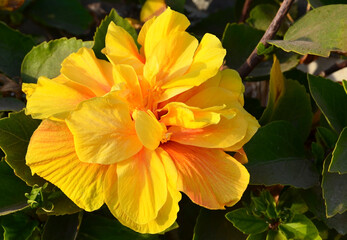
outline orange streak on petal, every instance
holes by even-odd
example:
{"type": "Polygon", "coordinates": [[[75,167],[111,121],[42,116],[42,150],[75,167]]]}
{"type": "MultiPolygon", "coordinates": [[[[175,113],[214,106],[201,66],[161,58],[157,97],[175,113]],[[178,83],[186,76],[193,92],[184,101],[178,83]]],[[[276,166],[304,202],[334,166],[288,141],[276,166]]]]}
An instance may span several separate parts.
{"type": "Polygon", "coordinates": [[[239,201],[249,182],[249,174],[245,167],[237,161],[219,149],[208,149],[183,145],[176,143],[170,142],[161,146],[170,156],[174,162],[178,172],[178,189],[188,195],[193,202],[210,209],[224,209],[225,205],[230,206],[239,201]]]}

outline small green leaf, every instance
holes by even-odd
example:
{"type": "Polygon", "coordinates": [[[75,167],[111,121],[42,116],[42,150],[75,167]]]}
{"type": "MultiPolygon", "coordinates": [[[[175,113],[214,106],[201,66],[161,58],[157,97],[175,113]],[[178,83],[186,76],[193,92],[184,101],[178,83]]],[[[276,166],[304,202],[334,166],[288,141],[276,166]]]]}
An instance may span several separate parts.
{"type": "Polygon", "coordinates": [[[279,120],[286,120],[291,123],[297,130],[301,138],[302,144],[306,139],[310,132],[313,114],[311,109],[310,96],[306,92],[305,87],[303,86],[297,81],[285,79],[281,71],[279,62],[274,54],[274,61],[270,75],[270,80],[268,104],[259,122],[263,125],[269,122],[279,120]]]}
{"type": "Polygon", "coordinates": [[[216,239],[220,240],[239,239],[245,239],[246,236],[234,227],[225,217],[225,211],[220,211],[204,209],[201,209],[200,213],[197,219],[197,221],[194,229],[194,233],[193,240],[207,240],[216,239]]]}
{"type": "Polygon", "coordinates": [[[331,51],[347,51],[347,30],[346,26],[347,20],[347,4],[338,4],[336,5],[330,5],[317,8],[310,11],[290,27],[286,33],[283,40],[272,40],[267,42],[281,48],[286,51],[293,51],[302,55],[311,54],[325,57],[329,57],[331,51]],[[308,27],[313,26],[315,27],[308,27]]]}
{"type": "Polygon", "coordinates": [[[34,41],[30,37],[23,34],[17,31],[12,29],[2,22],[0,22],[0,71],[11,77],[20,76],[20,65],[24,57],[30,50],[34,45],[34,41]]]}
{"type": "Polygon", "coordinates": [[[66,57],[72,53],[76,52],[82,47],[87,47],[91,44],[88,42],[84,42],[75,38],[68,39],[66,38],[62,38],[48,42],[44,42],[37,46],[32,49],[25,57],[22,64],[21,73],[22,78],[23,82],[28,83],[36,83],[40,76],[45,76],[49,78],[53,78],[58,76],[60,72],[61,67],[61,63],[66,57]]]}
{"type": "Polygon", "coordinates": [[[268,228],[268,224],[265,219],[248,214],[247,210],[245,208],[241,208],[230,212],[226,214],[226,218],[238,229],[242,232],[246,234],[255,234],[263,232],[267,230],[268,228]]]}
{"type": "Polygon", "coordinates": [[[22,209],[28,206],[26,199],[24,194],[29,191],[30,191],[30,187],[29,187],[21,180],[14,174],[13,169],[11,169],[5,161],[1,160],[0,163],[0,177],[1,181],[0,188],[1,195],[0,200],[0,215],[6,215],[11,213],[22,209]]]}
{"type": "Polygon", "coordinates": [[[289,209],[291,213],[298,214],[302,214],[308,211],[308,207],[304,200],[301,196],[299,190],[299,189],[291,187],[284,191],[284,193],[281,193],[279,200],[278,208],[281,209],[289,209]]]}
{"type": "Polygon", "coordinates": [[[18,239],[25,240],[29,239],[32,234],[37,226],[40,225],[38,221],[25,214],[26,213],[18,212],[20,213],[16,213],[4,216],[1,217],[1,224],[4,229],[4,240],[16,240],[18,239]]]}
{"type": "Polygon", "coordinates": [[[269,230],[267,236],[266,235],[266,240],[287,240],[287,238],[284,233],[280,230],[269,230]]]}
{"type": "Polygon", "coordinates": [[[266,240],[267,235],[267,231],[264,232],[256,234],[250,234],[247,238],[246,240],[266,240]]]}
{"type": "Polygon", "coordinates": [[[342,80],[342,84],[347,95],[347,80],[342,80]]]}
{"type": "Polygon", "coordinates": [[[251,175],[250,184],[271,185],[277,184],[290,185],[300,188],[308,188],[318,183],[319,176],[315,169],[312,161],[306,159],[305,155],[304,146],[294,127],[289,122],[283,121],[277,121],[269,123],[265,126],[260,128],[250,141],[243,147],[248,157],[249,162],[245,165],[249,171],[251,175]]]}
{"type": "MultiPolygon", "coordinates": [[[[261,30],[266,31],[268,27],[274,18],[279,8],[274,5],[270,4],[258,4],[251,10],[250,15],[250,16],[246,21],[249,25],[257,29],[261,30]]],[[[284,19],[276,35],[283,36],[289,26],[289,21],[286,19],[284,19]]]]}
{"type": "Polygon", "coordinates": [[[333,173],[328,172],[328,168],[330,164],[331,160],[331,154],[325,159],[322,176],[323,174],[322,180],[323,198],[325,199],[326,207],[326,211],[327,217],[331,217],[338,213],[341,214],[347,210],[347,174],[343,174],[333,173]]]}
{"type": "Polygon", "coordinates": [[[340,174],[346,174],[347,172],[347,127],[345,127],[342,131],[336,144],[336,146],[333,152],[331,163],[329,167],[329,172],[337,172],[340,174]]]}
{"type": "Polygon", "coordinates": [[[119,223],[115,218],[109,218],[105,216],[94,213],[84,213],[83,220],[76,240],[94,240],[98,239],[107,240],[145,240],[143,239],[150,240],[159,240],[159,236],[157,235],[146,234],[142,234],[135,232],[119,223]]]}
{"type": "Polygon", "coordinates": [[[274,48],[273,46],[267,47],[266,48],[264,44],[260,42],[257,46],[257,53],[258,55],[262,55],[271,54],[269,53],[273,52],[274,48]]]}
{"type": "Polygon", "coordinates": [[[94,44],[93,49],[97,57],[102,59],[106,59],[106,58],[101,52],[101,51],[105,46],[105,38],[109,24],[112,21],[117,25],[125,29],[133,38],[136,44],[137,42],[137,33],[136,31],[127,20],[119,16],[117,12],[113,9],[112,9],[109,15],[105,17],[97,29],[94,35],[94,44]]]}
{"type": "Polygon", "coordinates": [[[11,113],[8,118],[4,118],[0,120],[0,147],[4,152],[6,156],[5,157],[6,162],[14,169],[17,176],[18,176],[30,185],[38,184],[40,185],[46,182],[41,178],[36,175],[32,176],[30,168],[25,164],[25,156],[29,141],[33,132],[39,125],[40,121],[36,120],[33,120],[30,116],[26,116],[23,111],[16,113],[11,113]]]}
{"type": "Polygon", "coordinates": [[[73,214],[81,211],[81,209],[75,204],[63,193],[59,190],[59,189],[55,188],[50,192],[46,193],[44,193],[45,198],[44,199],[44,205],[38,208],[36,212],[38,214],[42,214],[58,216],[68,214],[73,214]]]}
{"type": "Polygon", "coordinates": [[[312,95],[316,103],[321,110],[324,115],[331,126],[335,129],[337,133],[340,133],[345,126],[347,126],[347,96],[343,89],[341,85],[330,80],[318,76],[308,75],[309,86],[312,95]]]}
{"type": "Polygon", "coordinates": [[[79,35],[87,32],[88,28],[92,21],[92,17],[87,10],[81,4],[78,0],[61,0],[57,1],[45,0],[37,0],[32,3],[28,9],[29,15],[35,20],[46,26],[62,29],[73,34],[79,35]]]}
{"type": "Polygon", "coordinates": [[[279,225],[279,229],[290,239],[294,239],[301,240],[299,239],[312,240],[321,240],[321,238],[318,231],[316,227],[309,218],[308,218],[304,215],[300,214],[296,214],[293,218],[291,222],[283,223],[279,225]]]}

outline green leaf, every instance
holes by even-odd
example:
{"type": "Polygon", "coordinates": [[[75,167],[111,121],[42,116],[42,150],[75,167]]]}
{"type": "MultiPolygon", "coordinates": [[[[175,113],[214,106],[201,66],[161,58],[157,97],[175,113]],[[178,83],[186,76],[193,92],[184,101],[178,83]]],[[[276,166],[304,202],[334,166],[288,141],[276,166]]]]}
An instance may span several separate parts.
{"type": "Polygon", "coordinates": [[[158,235],[142,234],[135,232],[119,223],[115,218],[108,218],[108,217],[93,213],[84,213],[82,224],[77,237],[77,240],[94,240],[98,239],[107,240],[141,240],[145,239],[150,240],[159,240],[158,235]]]}
{"type": "Polygon", "coordinates": [[[342,84],[347,95],[347,81],[346,80],[342,80],[342,84]]]}
{"type": "Polygon", "coordinates": [[[265,55],[270,53],[273,52],[274,48],[273,46],[267,47],[266,48],[264,44],[260,42],[257,46],[257,54],[260,55],[265,55]]]}
{"type": "Polygon", "coordinates": [[[342,4],[346,3],[345,0],[308,0],[309,4],[314,8],[320,7],[324,5],[338,4],[342,4]]]}
{"type": "Polygon", "coordinates": [[[117,12],[113,9],[112,9],[109,15],[105,17],[97,29],[94,35],[94,44],[93,49],[97,57],[102,59],[106,59],[105,55],[102,54],[101,51],[105,46],[105,38],[109,24],[112,21],[117,25],[125,29],[133,38],[136,44],[137,42],[137,33],[136,31],[127,20],[119,16],[117,12]]]}
{"type": "Polygon", "coordinates": [[[266,240],[287,240],[287,238],[284,233],[280,230],[269,230],[269,231],[266,237],[266,240]]]}
{"type": "Polygon", "coordinates": [[[331,163],[329,167],[329,172],[337,172],[340,174],[346,174],[347,172],[347,127],[345,127],[342,131],[336,144],[336,146],[333,152],[331,163]]]}
{"type": "Polygon", "coordinates": [[[345,126],[347,126],[347,96],[343,89],[341,85],[328,79],[323,78],[318,76],[308,75],[309,86],[312,95],[316,103],[326,118],[329,123],[336,131],[336,132],[340,133],[345,126]]]}
{"type": "Polygon", "coordinates": [[[272,40],[267,42],[281,48],[286,51],[293,51],[302,55],[311,54],[325,57],[329,57],[331,51],[347,51],[347,30],[346,26],[347,20],[347,4],[338,4],[336,5],[329,5],[314,9],[308,13],[290,27],[284,36],[284,40],[272,40]]]}
{"type": "Polygon", "coordinates": [[[39,222],[38,221],[33,219],[27,215],[23,213],[16,213],[4,216],[3,215],[0,219],[1,219],[1,224],[4,229],[4,240],[27,240],[32,234],[35,229],[39,224],[39,222]]]}
{"type": "Polygon", "coordinates": [[[306,92],[305,87],[303,86],[297,81],[285,79],[281,71],[279,62],[274,55],[274,61],[270,76],[270,80],[268,104],[259,122],[263,125],[269,122],[279,120],[286,120],[292,124],[297,130],[301,138],[302,143],[305,141],[309,134],[311,129],[312,117],[313,116],[311,108],[310,97],[306,92]]]}
{"type": "Polygon", "coordinates": [[[33,120],[30,116],[26,116],[23,111],[16,113],[11,113],[8,118],[4,118],[0,120],[0,147],[4,152],[6,156],[5,157],[6,162],[15,170],[16,175],[22,179],[30,185],[38,184],[42,184],[46,181],[36,175],[32,176],[30,168],[25,164],[25,156],[29,141],[33,132],[39,125],[40,121],[36,120],[33,120]]]}
{"type": "MultiPolygon", "coordinates": [[[[251,11],[249,15],[251,16],[245,21],[249,24],[249,25],[257,29],[264,31],[266,31],[268,27],[274,18],[279,8],[274,5],[270,4],[257,4],[251,11]]],[[[284,19],[276,35],[283,36],[287,29],[288,29],[290,22],[286,19],[284,19]]]]}
{"type": "Polygon", "coordinates": [[[25,193],[30,192],[30,188],[24,182],[14,175],[13,169],[10,168],[6,162],[2,160],[0,163],[0,177],[1,181],[0,188],[1,195],[0,200],[0,216],[8,214],[22,209],[28,206],[26,200],[25,193]]]}
{"type": "Polygon", "coordinates": [[[21,101],[15,98],[11,97],[6,97],[4,98],[0,97],[0,111],[18,111],[22,110],[25,106],[25,104],[21,101]]]}
{"type": "Polygon", "coordinates": [[[68,214],[73,214],[81,211],[81,209],[75,204],[63,193],[58,189],[56,187],[52,192],[46,193],[48,196],[44,199],[44,203],[45,205],[37,209],[36,213],[39,214],[53,215],[58,216],[68,214]]]}
{"type": "Polygon", "coordinates": [[[234,240],[244,240],[247,236],[243,234],[232,225],[225,217],[226,211],[219,211],[215,210],[201,209],[200,213],[197,220],[194,230],[193,240],[208,240],[212,239],[225,240],[233,239],[234,240]]]}
{"type": "Polygon", "coordinates": [[[318,231],[316,227],[309,218],[308,218],[304,215],[300,214],[296,214],[293,218],[291,222],[283,223],[279,225],[279,229],[290,239],[294,239],[301,240],[299,239],[312,240],[321,240],[321,238],[318,231]]]}
{"type": "Polygon", "coordinates": [[[298,214],[302,214],[308,211],[308,207],[306,203],[300,194],[299,189],[291,187],[284,191],[281,195],[279,199],[278,209],[289,209],[291,213],[298,214]]]}
{"type": "Polygon", "coordinates": [[[81,223],[82,219],[82,214],[76,213],[76,214],[60,216],[50,216],[47,221],[44,227],[44,230],[42,236],[42,240],[62,240],[60,239],[68,240],[72,240],[76,239],[81,223]]]}
{"type": "Polygon", "coordinates": [[[318,127],[316,133],[316,139],[329,149],[333,149],[338,139],[338,135],[334,131],[324,127],[318,127]]]}
{"type": "Polygon", "coordinates": [[[255,234],[263,232],[267,230],[268,228],[268,224],[265,219],[248,214],[247,210],[245,208],[241,208],[230,212],[226,214],[226,218],[238,229],[242,232],[246,234],[255,234]]]}
{"type": "Polygon", "coordinates": [[[40,76],[45,76],[49,78],[53,78],[58,76],[60,74],[61,64],[64,59],[72,53],[76,52],[82,47],[89,47],[90,43],[88,42],[84,42],[75,38],[68,39],[66,38],[62,38],[48,42],[44,42],[37,46],[32,49],[25,57],[22,64],[21,73],[22,78],[23,82],[28,83],[36,83],[40,76]]]}
{"type": "Polygon", "coordinates": [[[334,228],[338,233],[343,234],[341,235],[347,234],[347,224],[346,226],[347,218],[347,211],[342,214],[337,214],[332,217],[328,218],[327,218],[325,213],[326,209],[325,202],[322,196],[322,190],[320,186],[316,186],[312,188],[307,190],[299,190],[301,191],[301,195],[304,199],[311,212],[317,217],[321,220],[330,228],[334,228]]]}
{"type": "Polygon", "coordinates": [[[277,121],[269,123],[265,126],[260,128],[250,141],[244,146],[245,151],[248,157],[249,162],[245,165],[249,171],[251,177],[250,184],[272,185],[276,184],[291,185],[300,188],[308,188],[318,183],[319,176],[314,167],[313,162],[305,158],[304,146],[294,127],[289,122],[283,121],[277,121]]]}
{"type": "Polygon", "coordinates": [[[246,240],[266,240],[267,235],[267,231],[264,232],[256,234],[250,234],[247,238],[246,240]]]}
{"type": "Polygon", "coordinates": [[[239,68],[246,60],[253,50],[257,45],[262,36],[263,36],[264,32],[253,28],[247,25],[243,24],[237,24],[233,23],[227,25],[223,35],[222,41],[223,47],[227,50],[226,61],[227,64],[230,68],[235,69],[239,68]]]}
{"type": "Polygon", "coordinates": [[[20,76],[20,65],[24,57],[30,50],[34,45],[34,41],[30,37],[23,34],[17,31],[12,29],[2,22],[0,22],[0,71],[11,77],[20,76]]]}
{"type": "MultiPolygon", "coordinates": [[[[247,75],[246,81],[258,81],[269,80],[269,73],[271,70],[273,63],[272,58],[267,58],[267,56],[265,56],[265,61],[260,62],[252,71],[248,77],[247,75]]],[[[300,59],[299,58],[297,54],[285,52],[280,49],[276,48],[274,48],[273,53],[277,56],[280,63],[281,69],[283,73],[292,69],[298,65],[300,59]]],[[[266,49],[268,49],[274,46],[271,46],[266,49]]]]}
{"type": "Polygon", "coordinates": [[[62,29],[70,33],[78,35],[86,33],[89,27],[92,22],[92,17],[87,10],[81,4],[78,0],[61,0],[57,1],[45,0],[35,0],[30,6],[28,10],[30,16],[35,20],[46,26],[62,29]]]}
{"type": "Polygon", "coordinates": [[[322,178],[322,182],[323,198],[325,199],[326,207],[326,211],[327,217],[331,217],[338,213],[341,214],[347,210],[347,174],[343,174],[333,173],[328,172],[328,168],[330,164],[331,160],[331,153],[325,160],[323,169],[322,178]]]}

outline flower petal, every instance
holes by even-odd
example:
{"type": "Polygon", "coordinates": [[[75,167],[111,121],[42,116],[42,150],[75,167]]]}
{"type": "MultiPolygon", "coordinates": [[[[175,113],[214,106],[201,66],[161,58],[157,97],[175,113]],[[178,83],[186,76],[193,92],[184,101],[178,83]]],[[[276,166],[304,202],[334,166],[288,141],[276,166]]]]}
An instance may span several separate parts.
{"type": "MultiPolygon", "coordinates": [[[[113,215],[124,225],[129,227],[138,232],[143,233],[149,233],[153,234],[161,232],[170,227],[175,222],[179,208],[178,203],[181,198],[181,194],[176,190],[177,172],[174,164],[166,152],[159,148],[154,153],[161,159],[167,179],[167,197],[165,202],[158,212],[156,217],[143,224],[139,223],[137,219],[132,219],[129,215],[132,215],[132,212],[128,215],[127,211],[120,207],[120,200],[118,187],[121,185],[118,182],[117,169],[116,165],[111,165],[105,180],[105,201],[113,215]]],[[[131,209],[129,211],[135,211],[139,208],[143,209],[143,204],[147,206],[148,202],[138,200],[133,196],[136,199],[128,199],[133,202],[137,200],[139,205],[135,205],[135,210],[131,209]]],[[[143,186],[144,182],[140,182],[140,185],[136,185],[136,187],[143,186]]],[[[136,175],[130,172],[131,176],[136,175]]],[[[138,195],[138,191],[133,194],[138,195]]],[[[129,189],[128,187],[125,191],[129,189]]],[[[126,197],[130,198],[131,196],[126,197]]]]}
{"type": "Polygon", "coordinates": [[[143,57],[139,54],[138,49],[133,39],[129,33],[121,27],[116,25],[115,23],[111,21],[108,27],[108,30],[105,39],[105,47],[103,52],[108,58],[113,65],[121,64],[125,64],[130,65],[134,68],[137,73],[142,74],[143,63],[144,61],[143,57]]]}
{"type": "Polygon", "coordinates": [[[161,14],[166,8],[165,0],[147,0],[142,7],[140,14],[140,20],[143,22],[145,22],[150,19],[154,16],[157,16],[161,14]]]}
{"type": "Polygon", "coordinates": [[[178,173],[178,189],[188,195],[192,201],[204,207],[211,209],[224,209],[224,206],[231,206],[239,201],[249,182],[249,173],[243,165],[219,149],[209,149],[187,146],[171,142],[168,143],[161,146],[170,156],[176,165],[178,173]]]}
{"type": "Polygon", "coordinates": [[[115,82],[115,86],[111,89],[115,90],[119,90],[118,93],[120,96],[127,100],[128,104],[131,108],[135,108],[143,106],[143,97],[140,83],[137,75],[133,67],[129,65],[121,64],[119,64],[113,67],[113,75],[115,82]]]}
{"type": "Polygon", "coordinates": [[[84,163],[80,162],[75,152],[73,137],[66,125],[61,122],[55,122],[48,120],[44,120],[32,136],[28,147],[28,151],[26,157],[26,164],[30,167],[33,174],[35,173],[47,180],[58,187],[75,203],[80,207],[88,211],[92,211],[101,207],[104,202],[103,186],[104,178],[108,169],[108,166],[84,163]]]}
{"type": "Polygon", "coordinates": [[[183,144],[201,147],[210,148],[226,148],[238,143],[245,137],[247,129],[248,124],[241,114],[235,108],[235,115],[233,118],[229,119],[222,117],[219,123],[215,125],[211,125],[203,128],[197,129],[191,129],[173,126],[168,129],[168,132],[171,133],[170,140],[183,144]]]}
{"type": "Polygon", "coordinates": [[[132,115],[133,118],[135,122],[135,127],[138,137],[143,145],[147,148],[151,150],[154,150],[159,146],[160,142],[163,138],[166,131],[166,130],[165,126],[161,124],[150,110],[146,111],[135,110],[132,115]]]}
{"type": "Polygon", "coordinates": [[[156,47],[152,52],[152,54],[146,57],[146,63],[144,67],[144,78],[149,82],[152,87],[156,86],[160,87],[168,81],[173,81],[172,79],[182,76],[189,68],[193,60],[194,54],[198,46],[198,42],[196,38],[192,36],[188,33],[183,31],[174,32],[164,37],[158,41],[156,47]]]}
{"type": "Polygon", "coordinates": [[[50,79],[43,77],[39,77],[37,84],[27,84],[23,83],[22,89],[27,95],[27,101],[26,114],[30,114],[34,118],[39,119],[43,119],[50,118],[63,120],[69,115],[70,111],[74,110],[80,102],[90,98],[95,97],[95,94],[87,88],[82,85],[72,82],[61,75],[56,78],[50,79]]]}
{"type": "Polygon", "coordinates": [[[206,127],[210,125],[217,124],[219,123],[221,118],[221,113],[220,115],[221,110],[225,108],[224,106],[219,106],[202,109],[197,107],[190,107],[183,103],[179,102],[171,102],[166,105],[161,111],[168,111],[168,113],[161,117],[160,122],[164,123],[167,126],[180,126],[186,128],[194,129],[206,127]]]}
{"type": "Polygon", "coordinates": [[[143,147],[136,134],[134,123],[131,119],[128,106],[118,97],[116,92],[112,92],[102,97],[94,98],[81,103],[75,111],[71,113],[70,117],[66,120],[67,124],[73,135],[77,154],[81,161],[90,163],[111,164],[127,159],[137,153],[143,147]]]}
{"type": "Polygon", "coordinates": [[[255,133],[256,133],[260,126],[257,120],[251,115],[245,111],[242,112],[244,112],[243,116],[245,119],[246,122],[247,120],[248,125],[246,133],[243,139],[237,143],[229,147],[224,149],[226,151],[237,151],[252,138],[255,133]]]}
{"type": "Polygon", "coordinates": [[[89,88],[94,92],[96,96],[101,96],[109,92],[113,85],[112,70],[112,65],[106,61],[97,59],[92,49],[85,48],[81,48],[79,51],[68,56],[62,63],[61,73],[67,78],[75,82],[83,85],[89,88]]]}
{"type": "Polygon", "coordinates": [[[182,32],[186,30],[190,23],[186,16],[182,14],[168,8],[150,24],[149,28],[145,29],[147,30],[145,37],[140,31],[139,43],[144,47],[144,51],[146,58],[152,55],[152,53],[156,48],[158,43],[164,38],[174,32],[178,31],[182,32]],[[140,39],[144,39],[144,44],[141,43],[140,39]]]}
{"type": "Polygon", "coordinates": [[[171,80],[162,85],[162,89],[167,89],[161,97],[160,101],[164,101],[195,86],[198,86],[216,74],[221,66],[226,52],[223,48],[221,43],[217,37],[211,34],[205,34],[200,43],[196,51],[194,56],[193,61],[188,71],[182,76],[171,80]]]}

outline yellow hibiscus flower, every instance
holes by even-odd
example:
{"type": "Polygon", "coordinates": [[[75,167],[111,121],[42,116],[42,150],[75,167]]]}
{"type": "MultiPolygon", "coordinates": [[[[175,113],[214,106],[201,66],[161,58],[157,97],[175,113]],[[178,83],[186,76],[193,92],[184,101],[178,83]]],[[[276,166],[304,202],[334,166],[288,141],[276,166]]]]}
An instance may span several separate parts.
{"type": "Polygon", "coordinates": [[[122,28],[111,22],[106,36],[104,52],[110,61],[97,59],[91,49],[83,48],[67,57],[62,63],[61,74],[52,80],[41,76],[36,84],[24,84],[23,89],[27,95],[27,113],[43,121],[30,140],[26,160],[32,171],[57,186],[81,208],[90,211],[98,209],[105,203],[116,218],[123,224],[141,233],[158,233],[171,226],[176,220],[182,191],[195,203],[210,209],[222,209],[239,201],[249,182],[249,174],[244,166],[223,151],[239,151],[254,134],[259,126],[256,120],[243,109],[243,86],[240,78],[234,70],[218,71],[226,54],[219,40],[214,35],[206,34],[200,42],[185,31],[190,23],[185,16],[168,8],[163,14],[146,22],[139,35],[138,41],[142,46],[139,52],[132,37],[122,28]]]}

